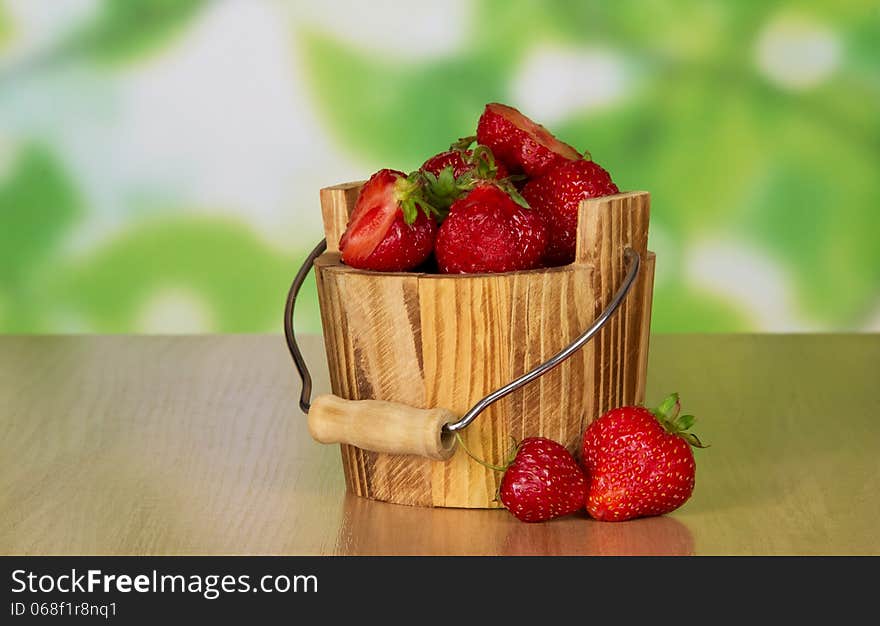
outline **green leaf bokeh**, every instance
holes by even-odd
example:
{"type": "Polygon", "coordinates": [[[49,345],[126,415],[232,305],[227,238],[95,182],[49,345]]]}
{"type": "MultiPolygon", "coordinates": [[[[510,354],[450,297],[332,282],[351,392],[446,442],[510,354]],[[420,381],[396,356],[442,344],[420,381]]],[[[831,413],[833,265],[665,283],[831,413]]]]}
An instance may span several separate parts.
{"type": "MultiPolygon", "coordinates": [[[[458,137],[471,134],[485,102],[503,100],[543,119],[526,105],[554,111],[551,129],[607,167],[620,187],[652,192],[652,246],[659,256],[652,328],[665,332],[840,331],[880,328],[880,264],[875,260],[880,221],[880,11],[874,2],[615,2],[465,0],[460,21],[435,25],[453,42],[441,50],[417,55],[401,29],[427,27],[358,3],[326,9],[356,13],[362,27],[334,28],[332,19],[312,20],[301,2],[241,3],[104,0],[49,44],[31,55],[50,61],[25,71],[0,70],[0,146],[12,144],[10,164],[0,166],[0,332],[151,332],[150,312],[168,293],[201,315],[188,320],[165,319],[159,329],[214,332],[278,332],[284,293],[297,265],[319,236],[317,188],[387,167],[411,169],[458,137]],[[124,88],[147,72],[181,72],[195,63],[187,49],[218,49],[244,36],[253,42],[277,36],[282,43],[253,67],[254,82],[229,82],[229,97],[237,98],[262,81],[280,81],[275,94],[295,93],[283,115],[314,128],[321,141],[322,176],[313,172],[315,139],[303,139],[288,179],[277,182],[285,192],[282,236],[268,236],[265,224],[242,208],[207,204],[185,190],[212,149],[194,149],[187,134],[179,136],[179,150],[197,155],[186,169],[156,178],[148,166],[135,194],[118,193],[99,207],[96,190],[123,186],[113,155],[88,152],[63,124],[45,123],[20,93],[63,103],[98,85],[107,113],[122,121],[139,103],[124,88]],[[607,99],[556,102],[553,95],[601,93],[619,78],[622,84],[607,99]],[[362,35],[387,26],[376,46],[362,35]]],[[[0,62],[29,33],[0,1],[0,62]]],[[[207,58],[185,75],[198,82],[206,71],[222,76],[227,69],[207,58]]],[[[320,330],[313,291],[300,323],[303,330],[320,330]]],[[[239,153],[242,170],[269,164],[258,149],[239,153]]],[[[210,130],[218,135],[255,119],[229,118],[210,130]]]]}

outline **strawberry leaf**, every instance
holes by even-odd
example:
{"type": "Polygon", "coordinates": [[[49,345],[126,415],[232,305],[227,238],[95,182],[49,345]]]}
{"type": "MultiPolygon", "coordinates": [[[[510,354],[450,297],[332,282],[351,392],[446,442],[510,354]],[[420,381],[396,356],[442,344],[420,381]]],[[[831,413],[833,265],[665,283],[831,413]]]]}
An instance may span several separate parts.
{"type": "Polygon", "coordinates": [[[409,225],[413,224],[417,218],[418,214],[418,206],[412,197],[408,197],[400,202],[400,207],[403,214],[405,223],[409,225]]]}
{"type": "Polygon", "coordinates": [[[497,165],[492,151],[486,146],[478,144],[474,149],[468,161],[472,166],[476,178],[489,180],[497,178],[497,165]]]}
{"type": "Polygon", "coordinates": [[[468,136],[459,139],[455,142],[450,145],[450,150],[466,151],[473,143],[476,140],[476,136],[468,136]]]}
{"type": "Polygon", "coordinates": [[[674,423],[677,428],[681,431],[685,431],[692,427],[696,420],[695,416],[691,415],[684,415],[677,418],[674,423]]]}
{"type": "Polygon", "coordinates": [[[419,210],[423,211],[427,217],[435,217],[440,218],[445,215],[435,205],[427,190],[428,186],[428,173],[416,170],[406,177],[398,180],[395,189],[395,194],[406,224],[411,225],[417,220],[419,210]]]}
{"type": "Polygon", "coordinates": [[[428,171],[422,173],[424,197],[431,206],[439,220],[444,219],[452,203],[464,194],[455,178],[452,165],[442,168],[438,176],[428,171]]]}
{"type": "Polygon", "coordinates": [[[456,189],[456,183],[453,166],[449,165],[442,169],[439,176],[435,177],[437,188],[437,190],[449,195],[453,195],[456,189]]]}
{"type": "Polygon", "coordinates": [[[681,433],[680,436],[686,440],[692,447],[703,449],[710,447],[708,444],[703,444],[700,440],[695,434],[691,433],[681,433]]]}
{"type": "Polygon", "coordinates": [[[515,187],[511,184],[504,187],[504,189],[517,204],[522,207],[527,209],[531,208],[529,204],[521,194],[517,191],[515,187]]]}
{"type": "Polygon", "coordinates": [[[513,184],[508,179],[504,179],[499,181],[495,181],[495,185],[508,194],[513,201],[520,206],[527,209],[531,209],[531,208],[527,201],[522,196],[513,184]]]}
{"type": "Polygon", "coordinates": [[[672,393],[664,399],[658,407],[653,411],[661,421],[670,421],[676,418],[680,410],[680,399],[678,393],[672,393]]]}
{"type": "Polygon", "coordinates": [[[709,447],[702,443],[698,437],[692,433],[686,431],[692,427],[696,421],[696,416],[689,414],[683,415],[679,415],[681,405],[678,393],[673,393],[666,397],[660,405],[655,409],[652,412],[667,432],[674,435],[681,437],[689,444],[694,447],[701,448],[709,447]]]}

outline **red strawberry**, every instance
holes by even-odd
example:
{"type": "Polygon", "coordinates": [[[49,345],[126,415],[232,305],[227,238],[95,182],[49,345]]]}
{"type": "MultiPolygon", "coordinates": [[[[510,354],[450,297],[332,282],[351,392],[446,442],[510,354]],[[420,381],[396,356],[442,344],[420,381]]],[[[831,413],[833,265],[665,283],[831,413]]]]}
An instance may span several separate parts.
{"type": "Polygon", "coordinates": [[[538,522],[573,513],[583,508],[587,490],[587,482],[583,472],[569,451],[559,443],[545,438],[532,437],[524,439],[519,446],[515,457],[503,475],[499,492],[501,501],[514,516],[525,522],[538,522]]]}
{"type": "Polygon", "coordinates": [[[522,190],[522,194],[531,207],[541,215],[547,225],[549,233],[548,249],[544,260],[547,265],[564,265],[574,261],[579,207],[583,199],[615,194],[619,191],[607,171],[593,161],[582,159],[575,161],[566,161],[559,164],[540,177],[530,180],[522,190]]]}
{"type": "Polygon", "coordinates": [[[545,252],[547,241],[547,231],[539,214],[516,203],[507,192],[492,184],[480,184],[466,195],[453,203],[448,216],[438,232],[435,248],[435,254],[441,273],[475,273],[502,272],[532,269],[538,266],[545,252]]]}
{"type": "Polygon", "coordinates": [[[419,182],[398,171],[383,169],[373,175],[362,189],[339,245],[343,262],[353,267],[381,271],[406,271],[414,268],[426,260],[432,251],[437,229],[436,222],[425,209],[431,210],[423,197],[419,182]]]}
{"type": "Polygon", "coordinates": [[[457,178],[471,167],[465,160],[473,152],[469,151],[453,150],[451,149],[435,155],[426,160],[420,169],[429,172],[439,177],[441,171],[447,167],[452,167],[453,177],[457,178]]]}
{"type": "MultiPolygon", "coordinates": [[[[442,170],[448,167],[452,167],[452,174],[454,178],[458,178],[473,168],[473,164],[469,161],[473,156],[473,150],[465,150],[451,149],[440,153],[428,159],[420,168],[423,171],[429,172],[436,176],[440,176],[442,170]]],[[[495,162],[496,173],[494,177],[499,179],[506,178],[509,174],[503,164],[495,162]]]]}
{"type": "MultiPolygon", "coordinates": [[[[485,182],[501,181],[509,176],[503,165],[497,162],[492,153],[487,147],[478,145],[472,150],[467,149],[474,141],[475,137],[466,137],[453,144],[449,150],[428,159],[420,169],[423,178],[426,198],[437,211],[439,217],[444,218],[450,207],[454,202],[479,185],[485,182]]],[[[509,180],[499,183],[502,187],[516,191],[509,180]]]]}
{"type": "Polygon", "coordinates": [[[675,510],[690,498],[695,484],[695,464],[691,446],[704,447],[696,436],[685,431],[694,423],[694,416],[678,416],[678,394],[673,394],[654,412],[642,407],[626,407],[613,409],[592,423],[584,433],[582,461],[588,476],[589,487],[586,502],[587,512],[596,519],[606,521],[621,521],[638,517],[660,515],[675,510]]]}
{"type": "Polygon", "coordinates": [[[478,124],[476,137],[479,143],[488,146],[499,160],[513,173],[524,173],[530,176],[539,176],[558,163],[582,158],[575,148],[559,140],[544,127],[534,122],[514,108],[498,103],[491,103],[486,106],[478,124]]]}

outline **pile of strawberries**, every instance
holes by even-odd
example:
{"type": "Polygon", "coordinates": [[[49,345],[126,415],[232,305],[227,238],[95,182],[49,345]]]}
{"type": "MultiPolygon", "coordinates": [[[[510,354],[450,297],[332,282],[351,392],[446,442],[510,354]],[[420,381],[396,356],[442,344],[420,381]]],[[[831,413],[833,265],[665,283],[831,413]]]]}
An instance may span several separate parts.
{"type": "Polygon", "coordinates": [[[533,437],[525,439],[515,447],[514,457],[503,467],[489,465],[466,450],[477,462],[504,473],[499,490],[500,500],[515,517],[526,522],[538,522],[577,512],[585,508],[594,519],[605,521],[622,521],[638,517],[661,515],[675,510],[690,498],[695,484],[695,462],[691,447],[704,447],[696,436],[688,431],[696,419],[691,415],[679,415],[680,407],[678,395],[673,393],[654,411],[641,407],[625,407],[613,409],[589,425],[583,436],[580,462],[561,444],[546,438],[533,437]]]}
{"type": "Polygon", "coordinates": [[[573,262],[579,204],[583,199],[618,193],[618,189],[605,169],[510,106],[488,103],[478,123],[475,136],[461,139],[447,150],[428,159],[418,170],[409,174],[387,168],[375,173],[362,189],[340,244],[343,262],[357,268],[388,272],[493,273],[563,265],[573,262]]]}

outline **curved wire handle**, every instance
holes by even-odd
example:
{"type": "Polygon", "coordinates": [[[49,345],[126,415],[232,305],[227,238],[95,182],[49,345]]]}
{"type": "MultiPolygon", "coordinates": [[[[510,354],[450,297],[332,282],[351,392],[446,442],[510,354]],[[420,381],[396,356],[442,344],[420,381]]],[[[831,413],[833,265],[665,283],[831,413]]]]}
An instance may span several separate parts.
{"type": "Polygon", "coordinates": [[[444,429],[453,432],[464,429],[484,410],[493,403],[534,380],[563,362],[588,342],[607,322],[616,311],[630,290],[639,272],[641,259],[639,254],[631,248],[625,248],[625,256],[631,261],[629,270],[621,286],[617,291],[609,304],[601,313],[593,324],[582,334],[559,352],[541,364],[481,399],[458,421],[445,426],[444,429]]]}
{"type": "Polygon", "coordinates": [[[322,239],[308,256],[296,274],[287,297],[284,316],[284,331],[290,353],[295,365],[302,380],[302,387],[299,404],[304,413],[308,413],[311,405],[310,401],[312,386],[311,376],[295,337],[293,325],[293,315],[298,294],[316,259],[325,252],[327,246],[326,239],[322,239]]]}
{"type": "MultiPolygon", "coordinates": [[[[493,403],[522,387],[560,364],[585,345],[608,321],[617,310],[631,289],[640,270],[641,258],[637,251],[626,247],[624,256],[631,262],[627,274],[606,308],[602,311],[593,324],[578,337],[556,354],[544,362],[481,399],[456,422],[444,426],[444,431],[455,432],[464,429],[483,411],[493,403]]],[[[293,326],[293,314],[298,293],[315,261],[326,249],[326,240],[322,240],[307,257],[294,279],[287,297],[285,309],[284,328],[289,350],[303,383],[299,404],[305,414],[309,412],[312,381],[307,366],[296,341],[293,326]]]]}

